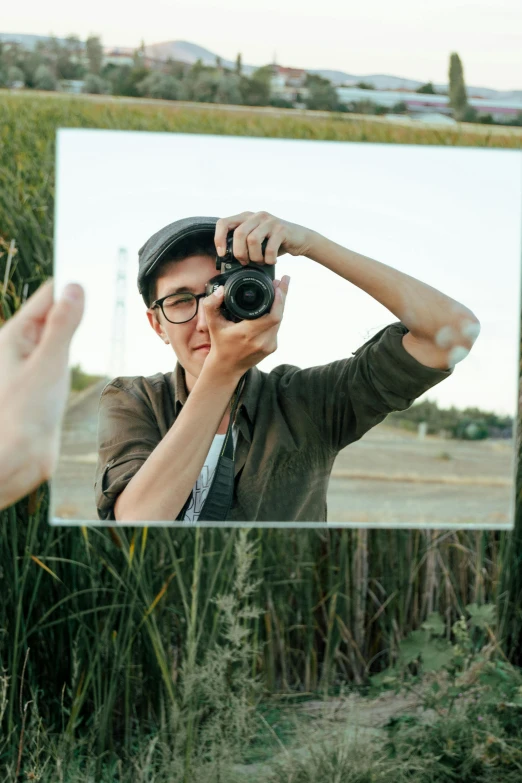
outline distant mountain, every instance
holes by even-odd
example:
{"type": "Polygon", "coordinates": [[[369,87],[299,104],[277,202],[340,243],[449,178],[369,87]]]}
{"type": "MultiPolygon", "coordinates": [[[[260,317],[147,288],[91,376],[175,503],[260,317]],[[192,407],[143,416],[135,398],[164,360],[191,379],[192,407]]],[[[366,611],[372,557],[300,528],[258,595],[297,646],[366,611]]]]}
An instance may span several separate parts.
{"type": "MultiPolygon", "coordinates": [[[[33,50],[38,42],[45,42],[50,40],[51,36],[46,36],[22,34],[6,33],[0,33],[0,41],[20,43],[25,49],[33,50]]],[[[62,38],[56,38],[62,44],[66,44],[66,39],[62,38]]],[[[82,46],[84,45],[82,41],[82,46]]]]}
{"type": "MultiPolygon", "coordinates": [[[[213,52],[192,42],[175,40],[145,46],[145,53],[149,58],[164,61],[171,59],[193,65],[200,58],[204,65],[215,65],[217,55],[213,52]]],[[[344,83],[365,82],[372,85],[376,90],[416,90],[425,82],[391,75],[376,74],[356,75],[329,69],[307,69],[309,73],[320,75],[330,80],[334,85],[338,86],[344,83]]],[[[467,86],[468,96],[512,100],[522,99],[522,90],[506,91],[500,91],[483,87],[467,86]]],[[[17,41],[26,48],[33,49],[38,41],[49,40],[49,36],[43,36],[22,34],[0,33],[0,41],[17,41]]],[[[245,75],[251,75],[259,66],[243,64],[242,71],[245,75]]],[[[227,68],[235,68],[235,62],[221,58],[221,64],[227,68]]],[[[448,88],[448,84],[434,84],[435,91],[446,92],[448,88]]],[[[65,43],[65,39],[61,38],[60,42],[65,43]]]]}
{"type": "MultiPolygon", "coordinates": [[[[185,41],[173,41],[156,44],[146,45],[145,50],[146,55],[153,59],[164,60],[170,59],[191,64],[196,63],[199,58],[204,65],[214,66],[216,62],[216,54],[198,45],[185,41]]],[[[242,72],[247,75],[256,70],[258,66],[242,65],[242,72]]],[[[221,61],[222,65],[227,68],[234,68],[236,63],[222,58],[221,61]]]]}

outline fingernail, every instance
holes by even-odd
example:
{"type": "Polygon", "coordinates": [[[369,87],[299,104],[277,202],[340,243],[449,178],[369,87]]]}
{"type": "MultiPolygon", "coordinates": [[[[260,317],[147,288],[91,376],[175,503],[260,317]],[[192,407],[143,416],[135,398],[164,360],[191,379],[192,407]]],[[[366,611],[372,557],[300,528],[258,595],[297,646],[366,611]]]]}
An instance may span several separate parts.
{"type": "Polygon", "coordinates": [[[82,296],[83,291],[80,285],[72,283],[67,285],[63,291],[62,297],[68,299],[72,301],[78,301],[82,296]]]}
{"type": "Polygon", "coordinates": [[[223,286],[221,285],[214,291],[214,295],[218,298],[220,297],[223,291],[223,286]]]}
{"type": "Polygon", "coordinates": [[[219,246],[217,249],[218,255],[221,257],[225,255],[225,252],[223,247],[219,246]]]}

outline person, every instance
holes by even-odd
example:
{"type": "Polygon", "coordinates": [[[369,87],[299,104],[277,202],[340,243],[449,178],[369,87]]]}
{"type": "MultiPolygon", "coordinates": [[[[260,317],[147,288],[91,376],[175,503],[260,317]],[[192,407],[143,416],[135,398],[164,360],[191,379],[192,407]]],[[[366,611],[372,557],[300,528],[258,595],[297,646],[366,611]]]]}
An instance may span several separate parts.
{"type": "Polygon", "coordinates": [[[360,438],[392,411],[408,408],[424,392],[452,374],[455,364],[468,354],[478,334],[480,322],[470,309],[413,277],[340,246],[319,233],[264,212],[245,212],[224,219],[197,217],[178,220],[154,234],[139,251],[138,287],[145,301],[150,326],[178,359],[173,373],[116,378],[105,387],[100,398],[95,496],[99,519],[121,522],[173,521],[194,522],[204,519],[204,506],[230,424],[234,446],[234,495],[226,519],[241,521],[327,521],[327,484],[337,452],[360,438]],[[307,256],[369,294],[399,319],[376,334],[348,358],[307,369],[282,364],[267,374],[255,366],[275,350],[290,279],[273,280],[275,297],[270,312],[256,319],[234,322],[222,316],[223,287],[205,296],[206,283],[216,274],[216,254],[223,256],[229,231],[233,231],[233,256],[242,264],[274,264],[279,255],[307,256]],[[181,302],[184,317],[175,317],[181,302]],[[268,242],[263,256],[262,241],[268,242]]]}
{"type": "Polygon", "coordinates": [[[53,302],[53,281],[48,279],[0,329],[0,510],[12,505],[50,478],[55,468],[59,452],[60,430],[69,390],[68,356],[71,339],[82,318],[84,306],[84,290],[77,284],[69,284],[58,301],[53,302]]]}

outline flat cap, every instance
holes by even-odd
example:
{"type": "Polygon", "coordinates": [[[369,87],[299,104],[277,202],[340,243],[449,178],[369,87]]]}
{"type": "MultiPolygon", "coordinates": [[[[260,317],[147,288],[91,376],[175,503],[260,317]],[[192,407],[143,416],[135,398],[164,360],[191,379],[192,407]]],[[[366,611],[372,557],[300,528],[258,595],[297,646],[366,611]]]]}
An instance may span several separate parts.
{"type": "Polygon", "coordinates": [[[147,304],[144,294],[146,278],[151,274],[168,252],[172,252],[178,243],[190,236],[202,233],[206,233],[213,238],[218,217],[211,217],[196,216],[181,219],[164,227],[149,238],[139,251],[138,289],[147,304]]]}

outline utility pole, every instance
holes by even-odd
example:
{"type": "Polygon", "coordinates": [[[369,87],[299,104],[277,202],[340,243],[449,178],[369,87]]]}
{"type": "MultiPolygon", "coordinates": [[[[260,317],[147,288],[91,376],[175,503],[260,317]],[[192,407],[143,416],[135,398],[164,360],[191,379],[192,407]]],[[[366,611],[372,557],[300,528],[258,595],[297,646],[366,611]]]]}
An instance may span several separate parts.
{"type": "Polygon", "coordinates": [[[111,349],[108,374],[111,379],[125,374],[126,313],[126,294],[128,254],[126,248],[119,248],[116,274],[115,299],[113,316],[111,349]]]}

